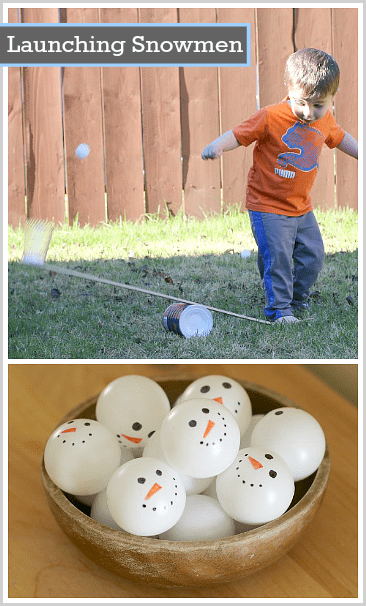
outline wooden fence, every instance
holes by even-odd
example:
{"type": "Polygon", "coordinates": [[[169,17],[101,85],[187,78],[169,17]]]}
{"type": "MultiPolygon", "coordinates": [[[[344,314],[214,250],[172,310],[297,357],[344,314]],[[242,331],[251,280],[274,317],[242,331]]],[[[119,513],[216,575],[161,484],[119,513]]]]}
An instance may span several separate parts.
{"type": "MultiPolygon", "coordinates": [[[[123,218],[136,222],[146,213],[176,214],[182,207],[186,215],[201,217],[211,211],[218,212],[231,205],[244,206],[247,173],[252,161],[252,147],[239,149],[224,155],[220,161],[202,161],[200,154],[207,143],[253,114],[258,108],[281,100],[286,94],[283,81],[285,59],[295,50],[305,47],[317,47],[335,56],[341,68],[341,85],[335,99],[335,119],[349,132],[357,138],[358,8],[66,8],[9,8],[9,23],[97,23],[206,23],[245,22],[251,24],[251,67],[48,67],[8,68],[9,119],[8,144],[9,224],[16,225],[24,222],[27,216],[63,222],[67,215],[71,224],[77,216],[80,224],[96,225],[102,221],[123,218]],[[85,141],[92,151],[85,160],[76,159],[75,148],[85,141]]],[[[323,208],[346,207],[357,208],[357,162],[344,154],[325,148],[322,153],[320,168],[312,196],[314,206],[323,208]]]]}

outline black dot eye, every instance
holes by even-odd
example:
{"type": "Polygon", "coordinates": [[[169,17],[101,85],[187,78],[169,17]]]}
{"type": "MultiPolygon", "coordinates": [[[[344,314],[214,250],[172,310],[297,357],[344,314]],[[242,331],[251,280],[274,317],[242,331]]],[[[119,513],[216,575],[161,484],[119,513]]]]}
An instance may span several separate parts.
{"type": "Polygon", "coordinates": [[[90,424],[91,423],[87,422],[83,424],[86,426],[90,426],[90,424]]]}
{"type": "Polygon", "coordinates": [[[136,422],[134,424],[133,422],[132,428],[133,430],[138,431],[142,428],[142,425],[140,423],[136,422]]]}
{"type": "Polygon", "coordinates": [[[137,480],[139,484],[144,484],[146,480],[145,478],[141,477],[139,478],[137,479],[139,480],[137,480]]]}
{"type": "Polygon", "coordinates": [[[277,472],[276,472],[272,470],[269,471],[269,476],[273,478],[275,478],[277,476],[277,472]]]}
{"type": "Polygon", "coordinates": [[[210,413],[209,412],[209,409],[207,408],[202,408],[202,412],[206,414],[210,413]]]}
{"type": "Polygon", "coordinates": [[[73,420],[68,422],[67,423],[67,424],[71,424],[75,422],[73,420]]]}
{"type": "Polygon", "coordinates": [[[230,383],[226,382],[225,382],[222,384],[225,389],[230,389],[232,386],[230,383]]]}
{"type": "Polygon", "coordinates": [[[148,438],[152,437],[152,436],[155,432],[155,430],[151,431],[148,435],[148,438]]]}
{"type": "Polygon", "coordinates": [[[194,420],[192,420],[188,423],[190,427],[195,427],[197,424],[198,423],[194,420]]]}
{"type": "Polygon", "coordinates": [[[273,456],[269,454],[265,454],[265,458],[269,459],[273,459],[273,456]]]}
{"type": "Polygon", "coordinates": [[[201,393],[206,393],[210,391],[210,386],[206,385],[207,386],[204,386],[200,389],[201,393]]]}
{"type": "Polygon", "coordinates": [[[283,413],[283,411],[277,411],[276,410],[275,415],[282,415],[283,413]]]}
{"type": "Polygon", "coordinates": [[[159,476],[162,476],[162,471],[160,470],[156,470],[156,474],[159,476]]]}

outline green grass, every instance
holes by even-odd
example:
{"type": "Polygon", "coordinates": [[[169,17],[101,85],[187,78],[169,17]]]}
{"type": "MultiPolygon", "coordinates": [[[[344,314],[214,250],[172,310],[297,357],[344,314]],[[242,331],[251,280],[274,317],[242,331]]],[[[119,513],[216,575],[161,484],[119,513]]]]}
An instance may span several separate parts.
{"type": "MultiPolygon", "coordinates": [[[[301,324],[284,327],[257,323],[213,312],[214,328],[207,337],[185,339],[164,330],[162,323],[163,314],[170,301],[157,297],[54,273],[20,264],[24,238],[23,230],[9,228],[8,243],[9,267],[9,359],[291,359],[357,359],[357,260],[357,214],[350,210],[316,212],[325,243],[326,261],[313,291],[311,311],[301,324]]],[[[263,308],[264,300],[254,254],[248,259],[242,259],[239,252],[244,249],[256,250],[247,215],[232,208],[223,215],[215,215],[200,221],[182,215],[165,221],[150,215],[140,224],[125,222],[101,225],[97,228],[60,225],[55,229],[47,257],[48,262],[97,276],[257,318],[264,319],[263,308]]]]}

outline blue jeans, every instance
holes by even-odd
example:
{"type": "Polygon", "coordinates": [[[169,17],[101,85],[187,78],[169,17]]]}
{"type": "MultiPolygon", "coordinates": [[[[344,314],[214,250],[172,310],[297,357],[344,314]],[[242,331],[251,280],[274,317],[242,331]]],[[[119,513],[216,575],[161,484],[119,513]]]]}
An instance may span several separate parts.
{"type": "Polygon", "coordinates": [[[249,211],[252,231],[258,247],[258,257],[257,261],[265,296],[265,316],[270,320],[274,321],[282,316],[293,315],[293,308],[301,305],[309,295],[310,290],[317,278],[324,261],[324,247],[318,224],[312,211],[304,215],[296,217],[253,211],[249,211]]]}

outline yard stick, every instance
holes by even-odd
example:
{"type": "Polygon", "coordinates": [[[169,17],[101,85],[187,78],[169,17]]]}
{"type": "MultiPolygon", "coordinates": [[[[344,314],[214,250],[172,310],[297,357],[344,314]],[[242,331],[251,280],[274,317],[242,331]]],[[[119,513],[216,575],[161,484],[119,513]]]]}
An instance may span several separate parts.
{"type": "MultiPolygon", "coordinates": [[[[43,269],[66,275],[72,276],[83,279],[105,284],[130,290],[167,299],[178,302],[197,305],[199,303],[180,298],[141,288],[127,284],[121,283],[104,278],[97,277],[93,275],[52,265],[53,264],[45,263],[38,265],[43,269]]],[[[266,324],[272,324],[271,322],[255,318],[220,309],[204,304],[200,304],[210,310],[244,319],[266,324]]]]}
{"type": "MultiPolygon", "coordinates": [[[[33,219],[27,222],[25,233],[25,241],[22,262],[30,265],[37,266],[43,269],[62,274],[126,289],[183,303],[197,305],[199,303],[172,296],[126,284],[117,282],[104,278],[97,277],[93,275],[52,265],[44,262],[46,257],[52,234],[53,229],[53,225],[47,222],[33,219]]],[[[206,305],[200,304],[212,311],[231,316],[263,324],[273,325],[273,322],[259,319],[206,305]]]]}

